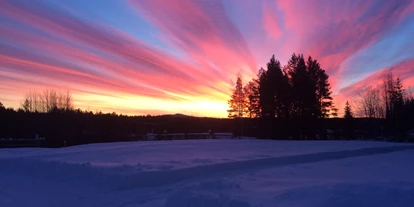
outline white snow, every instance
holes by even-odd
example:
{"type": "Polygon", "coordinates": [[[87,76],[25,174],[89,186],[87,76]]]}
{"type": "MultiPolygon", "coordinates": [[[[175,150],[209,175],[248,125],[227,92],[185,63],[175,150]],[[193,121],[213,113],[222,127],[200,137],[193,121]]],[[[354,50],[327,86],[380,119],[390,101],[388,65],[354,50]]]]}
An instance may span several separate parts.
{"type": "Polygon", "coordinates": [[[392,206],[404,207],[414,206],[414,145],[379,142],[351,141],[281,141],[245,139],[241,140],[198,140],[131,142],[95,144],[56,149],[27,148],[13,149],[0,149],[0,206],[163,206],[167,207],[204,206],[230,206],[234,207],[269,206],[392,206]]]}

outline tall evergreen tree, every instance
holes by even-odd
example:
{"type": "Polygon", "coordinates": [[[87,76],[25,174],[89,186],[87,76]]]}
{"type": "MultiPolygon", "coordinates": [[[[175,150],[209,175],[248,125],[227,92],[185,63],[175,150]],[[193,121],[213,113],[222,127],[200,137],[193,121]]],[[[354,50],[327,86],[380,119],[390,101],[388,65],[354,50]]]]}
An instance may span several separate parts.
{"type": "Polygon", "coordinates": [[[344,110],[344,119],[351,119],[353,118],[353,114],[351,106],[347,100],[344,110]]]}
{"type": "Polygon", "coordinates": [[[306,84],[308,88],[307,89],[307,104],[309,108],[309,113],[314,117],[322,117],[322,99],[323,95],[321,90],[323,89],[319,86],[320,81],[321,69],[319,63],[315,60],[313,60],[311,56],[309,56],[306,64],[308,76],[308,79],[306,84]]]}
{"type": "Polygon", "coordinates": [[[258,86],[259,98],[259,105],[261,117],[264,118],[275,117],[272,101],[272,93],[271,88],[269,83],[267,71],[262,68],[259,71],[258,78],[259,88],[258,86]]]}
{"type": "Polygon", "coordinates": [[[400,78],[397,78],[394,85],[394,90],[392,94],[391,95],[392,101],[394,105],[395,108],[400,107],[403,105],[404,99],[404,89],[401,81],[400,78]]]}
{"type": "Polygon", "coordinates": [[[392,109],[391,108],[391,98],[390,94],[393,93],[394,86],[394,82],[393,77],[391,72],[390,71],[383,79],[383,94],[382,96],[384,104],[383,104],[385,108],[385,118],[388,119],[390,118],[392,109]]]}
{"type": "Polygon", "coordinates": [[[279,61],[275,59],[274,54],[270,60],[267,64],[267,70],[263,70],[260,74],[259,81],[259,102],[262,109],[262,116],[264,117],[279,118],[286,117],[288,113],[287,95],[289,86],[288,81],[282,70],[281,65],[279,61]]]}
{"type": "Polygon", "coordinates": [[[311,107],[313,116],[317,116],[319,118],[324,118],[329,117],[329,114],[333,114],[334,112],[330,113],[334,108],[331,95],[332,94],[329,81],[329,77],[326,73],[320,66],[319,62],[317,60],[313,60],[310,55],[307,62],[307,70],[309,74],[309,90],[308,94],[317,100],[313,100],[310,96],[309,99],[311,101],[317,101],[315,102],[309,102],[310,105],[314,105],[311,107]]]}
{"type": "Polygon", "coordinates": [[[334,109],[331,95],[332,93],[329,81],[328,80],[329,76],[325,73],[325,70],[321,69],[320,68],[318,75],[318,88],[317,92],[318,96],[319,111],[321,115],[322,119],[329,116],[330,109],[334,109]]]}
{"type": "Polygon", "coordinates": [[[398,77],[395,81],[393,90],[391,94],[390,93],[391,101],[391,107],[392,112],[391,114],[392,120],[394,127],[394,133],[397,134],[401,133],[400,130],[401,121],[404,115],[404,109],[403,111],[404,105],[404,91],[403,86],[400,79],[398,77]]]}
{"type": "Polygon", "coordinates": [[[228,114],[229,112],[229,118],[240,118],[245,116],[247,112],[247,102],[245,94],[243,90],[243,84],[240,76],[238,76],[236,83],[236,85],[230,100],[228,101],[229,107],[228,114]]]}
{"type": "Polygon", "coordinates": [[[279,61],[275,59],[274,55],[273,55],[268,63],[267,62],[268,83],[271,90],[272,95],[273,99],[273,107],[275,115],[278,118],[282,118],[286,116],[287,115],[286,110],[288,110],[287,96],[289,85],[288,81],[284,75],[282,69],[281,65],[279,61]]]}
{"type": "Polygon", "coordinates": [[[251,118],[255,118],[260,117],[259,98],[259,93],[258,89],[259,87],[258,83],[258,79],[253,79],[245,85],[243,89],[246,97],[247,97],[247,103],[248,117],[251,118]]]}
{"type": "Polygon", "coordinates": [[[315,112],[314,104],[316,100],[315,95],[315,87],[311,77],[307,70],[307,67],[303,55],[299,55],[293,54],[291,58],[288,63],[288,71],[290,79],[291,89],[292,96],[291,97],[292,104],[291,113],[293,117],[305,119],[311,118],[313,113],[315,112]]]}
{"type": "Polygon", "coordinates": [[[406,107],[404,106],[405,92],[400,78],[394,79],[393,75],[390,71],[383,79],[383,104],[385,108],[386,128],[386,132],[396,135],[396,134],[400,133],[400,126],[403,121],[404,117],[406,113],[404,109],[406,107]]]}

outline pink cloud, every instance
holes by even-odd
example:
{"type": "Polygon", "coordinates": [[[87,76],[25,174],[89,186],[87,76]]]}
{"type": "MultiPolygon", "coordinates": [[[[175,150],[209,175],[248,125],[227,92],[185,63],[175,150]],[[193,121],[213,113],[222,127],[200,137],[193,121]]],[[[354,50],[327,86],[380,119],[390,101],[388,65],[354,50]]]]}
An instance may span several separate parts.
{"type": "MultiPolygon", "coordinates": [[[[163,101],[194,101],[202,98],[208,100],[220,100],[226,102],[230,89],[227,84],[228,76],[226,70],[222,70],[216,62],[226,62],[229,49],[216,51],[215,61],[207,60],[198,53],[193,54],[201,68],[197,66],[176,58],[165,52],[155,48],[124,32],[106,25],[90,24],[68,14],[62,14],[58,12],[44,12],[41,7],[37,9],[32,9],[10,2],[3,2],[0,10],[3,16],[58,38],[48,38],[37,33],[26,33],[16,28],[10,28],[2,27],[0,37],[20,44],[47,55],[47,57],[42,57],[15,49],[11,52],[6,48],[2,49],[9,55],[3,54],[0,59],[4,66],[16,70],[6,76],[7,84],[19,88],[11,77],[18,78],[20,82],[25,82],[25,86],[19,85],[27,90],[36,87],[66,87],[77,93],[82,93],[86,92],[92,95],[111,97],[129,96],[154,98],[163,101]],[[94,49],[101,53],[93,53],[94,49]]],[[[212,51],[221,47],[215,48],[205,42],[202,46],[207,51],[212,51]]],[[[13,88],[9,88],[5,94],[8,98],[14,96],[13,88]]],[[[82,100],[77,100],[80,105],[86,105],[82,100]]],[[[228,58],[239,58],[236,54],[228,58]]],[[[245,60],[249,58],[243,58],[244,64],[249,64],[245,60]]],[[[240,70],[231,67],[231,71],[240,70]]],[[[20,91],[20,97],[24,93],[20,91]]]]}
{"type": "Polygon", "coordinates": [[[341,110],[345,106],[345,102],[349,101],[353,103],[357,102],[358,93],[359,94],[370,88],[374,89],[382,86],[383,82],[382,80],[385,75],[392,71],[394,78],[400,78],[405,89],[414,88],[414,59],[409,59],[398,63],[391,67],[382,69],[376,72],[364,79],[358,82],[340,90],[339,94],[335,96],[335,100],[341,110]]]}
{"type": "Polygon", "coordinates": [[[310,55],[319,60],[328,73],[331,77],[334,89],[338,86],[345,68],[341,67],[344,61],[360,50],[380,39],[400,21],[407,15],[413,6],[414,2],[410,1],[382,1],[380,8],[377,1],[342,1],[320,0],[310,0],[306,1],[296,0],[281,0],[276,2],[279,9],[283,12],[284,16],[286,30],[293,31],[295,35],[292,39],[288,40],[286,44],[289,45],[294,41],[300,41],[299,47],[294,48],[296,51],[310,55]]]}
{"type": "Polygon", "coordinates": [[[182,49],[192,58],[199,60],[201,57],[206,58],[218,68],[222,72],[224,77],[235,76],[239,71],[243,71],[247,76],[251,76],[255,75],[257,68],[256,60],[250,51],[243,37],[227,16],[223,7],[219,1],[193,1],[189,0],[171,1],[156,0],[152,1],[129,1],[131,5],[144,15],[147,19],[164,33],[168,39],[167,43],[182,49]],[[185,7],[185,12],[182,11],[185,7]]]}
{"type": "MultiPolygon", "coordinates": [[[[259,3],[251,12],[254,3],[249,1],[247,5],[237,5],[247,2],[232,1],[153,0],[149,1],[139,1],[129,0],[135,11],[159,31],[155,36],[172,49],[167,51],[160,47],[155,47],[136,37],[111,25],[86,20],[57,5],[49,7],[42,2],[34,4],[25,4],[20,1],[4,1],[0,3],[0,16],[20,26],[0,28],[0,39],[12,43],[1,45],[0,61],[7,71],[0,76],[9,86],[7,94],[14,94],[19,86],[16,81],[26,82],[19,87],[31,88],[40,85],[47,86],[70,87],[80,93],[90,93],[91,95],[113,97],[140,97],[189,102],[202,98],[226,103],[231,90],[230,80],[240,71],[247,80],[255,76],[259,67],[266,65],[262,58],[267,61],[273,53],[283,61],[293,52],[311,55],[321,62],[322,67],[327,70],[334,90],[342,93],[335,100],[338,104],[359,88],[369,83],[376,83],[373,78],[366,82],[360,82],[349,88],[339,90],[344,74],[348,69],[344,62],[361,50],[377,42],[414,11],[414,3],[408,0],[394,1],[371,1],[291,0],[259,3]],[[240,18],[250,24],[237,22],[233,11],[241,8],[246,15],[253,14],[258,19],[248,18],[240,18]],[[229,10],[227,3],[236,7],[229,10]],[[178,50],[179,55],[171,53],[178,50]]],[[[405,82],[411,84],[413,78],[404,78],[405,82]]]]}
{"type": "Polygon", "coordinates": [[[278,39],[283,33],[281,26],[279,22],[279,19],[277,15],[277,11],[275,6],[267,2],[266,1],[263,5],[263,27],[266,32],[272,37],[275,39],[278,39]]]}

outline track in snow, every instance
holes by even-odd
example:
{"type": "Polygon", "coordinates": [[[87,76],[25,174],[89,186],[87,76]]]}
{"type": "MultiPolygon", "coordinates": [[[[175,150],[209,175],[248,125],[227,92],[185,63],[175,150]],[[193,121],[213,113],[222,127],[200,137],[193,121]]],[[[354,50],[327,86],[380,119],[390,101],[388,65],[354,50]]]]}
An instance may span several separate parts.
{"type": "Polygon", "coordinates": [[[258,159],[232,162],[198,166],[194,167],[181,169],[160,171],[150,171],[142,172],[131,175],[123,176],[118,182],[118,189],[127,189],[145,187],[154,187],[171,184],[189,179],[200,178],[207,176],[212,176],[225,173],[243,173],[254,170],[260,170],[270,168],[281,167],[291,165],[308,163],[340,159],[363,156],[389,153],[398,151],[414,149],[413,145],[408,146],[394,146],[388,147],[366,148],[354,150],[315,153],[299,155],[279,157],[258,159]]]}
{"type": "Polygon", "coordinates": [[[246,173],[247,172],[271,168],[281,167],[291,165],[333,160],[340,159],[363,156],[389,153],[398,151],[414,149],[414,145],[401,146],[375,147],[352,150],[313,153],[298,155],[267,158],[256,159],[204,165],[180,169],[153,171],[146,171],[127,173],[122,174],[124,169],[128,172],[130,166],[110,167],[98,167],[87,164],[73,164],[61,162],[53,162],[27,158],[0,159],[0,174],[8,172],[17,175],[36,177],[40,177],[58,182],[66,182],[77,183],[80,185],[86,185],[91,184],[102,189],[107,189],[126,190],[138,188],[156,187],[173,184],[183,181],[222,175],[246,173]]]}

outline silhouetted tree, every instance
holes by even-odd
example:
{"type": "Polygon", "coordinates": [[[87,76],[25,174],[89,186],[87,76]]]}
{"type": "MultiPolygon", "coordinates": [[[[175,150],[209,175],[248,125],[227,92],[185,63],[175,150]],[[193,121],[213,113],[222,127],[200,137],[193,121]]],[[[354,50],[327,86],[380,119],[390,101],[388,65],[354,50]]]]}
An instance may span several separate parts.
{"type": "Polygon", "coordinates": [[[28,98],[26,98],[22,104],[22,109],[26,112],[30,112],[31,110],[31,104],[28,98]]]}
{"type": "Polygon", "coordinates": [[[390,111],[388,119],[391,121],[389,127],[394,130],[394,134],[398,134],[401,133],[400,130],[400,126],[402,119],[404,115],[404,91],[403,86],[400,79],[398,78],[397,78],[394,83],[393,87],[390,91],[390,95],[389,93],[390,99],[390,111]]]}
{"type": "Polygon", "coordinates": [[[344,109],[344,133],[345,139],[351,139],[351,138],[353,135],[354,121],[354,117],[351,106],[347,100],[344,109]]]}
{"type": "Polygon", "coordinates": [[[354,117],[353,114],[351,106],[347,100],[346,103],[344,110],[344,119],[352,119],[354,117]]]}
{"type": "Polygon", "coordinates": [[[47,112],[68,111],[72,111],[74,107],[73,104],[73,99],[70,91],[62,92],[52,89],[47,89],[42,92],[43,93],[31,91],[25,94],[25,98],[22,104],[23,110],[27,112],[42,112],[49,113],[47,112]]]}
{"type": "Polygon", "coordinates": [[[391,72],[388,72],[383,78],[383,89],[382,93],[383,103],[385,110],[385,118],[388,119],[390,118],[391,114],[391,97],[390,95],[393,91],[394,87],[394,83],[393,76],[391,72]]]}
{"type": "Polygon", "coordinates": [[[314,60],[309,56],[307,63],[307,71],[309,75],[309,96],[310,96],[316,97],[316,102],[312,103],[314,100],[310,97],[309,98],[309,103],[311,110],[311,114],[320,118],[324,118],[329,117],[330,114],[334,116],[336,110],[333,105],[331,94],[332,94],[329,81],[329,77],[326,73],[320,66],[319,62],[316,60],[314,60]],[[314,92],[310,92],[311,89],[314,92]]]}
{"type": "Polygon", "coordinates": [[[391,100],[394,110],[401,110],[402,106],[404,102],[404,89],[401,81],[400,78],[397,78],[394,85],[394,89],[391,94],[391,100]]]}
{"type": "Polygon", "coordinates": [[[359,110],[359,114],[367,118],[384,118],[384,108],[381,102],[381,99],[379,93],[379,89],[373,88],[370,87],[364,91],[363,91],[358,95],[359,99],[357,103],[357,106],[359,110]]]}
{"type": "Polygon", "coordinates": [[[255,118],[260,116],[259,99],[259,94],[258,87],[259,89],[258,81],[257,79],[253,79],[245,85],[243,89],[244,89],[245,96],[247,97],[247,103],[248,117],[251,118],[255,118]]]}
{"type": "Polygon", "coordinates": [[[282,70],[281,65],[279,61],[275,59],[274,54],[270,60],[267,64],[267,70],[262,70],[259,76],[259,104],[262,111],[262,117],[277,118],[282,118],[287,116],[288,106],[288,102],[287,97],[289,86],[288,81],[282,70]]]}
{"type": "Polygon", "coordinates": [[[0,111],[2,111],[6,110],[6,109],[2,102],[0,102],[0,111]]]}
{"type": "Polygon", "coordinates": [[[228,114],[229,112],[229,118],[240,118],[245,116],[247,112],[247,99],[245,94],[243,90],[243,84],[240,76],[238,76],[236,83],[236,85],[230,100],[228,101],[229,107],[228,114]]]}
{"type": "Polygon", "coordinates": [[[62,100],[63,101],[62,104],[62,108],[67,111],[73,111],[74,109],[73,100],[71,92],[68,90],[66,90],[66,92],[61,94],[62,100]]]}
{"type": "Polygon", "coordinates": [[[330,111],[331,111],[330,115],[334,118],[337,118],[338,116],[338,109],[333,105],[332,104],[330,111]]]}
{"type": "Polygon", "coordinates": [[[288,72],[290,79],[291,91],[292,95],[291,99],[292,103],[291,113],[292,117],[296,118],[300,117],[301,118],[309,118],[312,110],[310,106],[313,101],[310,97],[314,97],[314,89],[311,82],[310,83],[310,78],[306,68],[306,65],[304,60],[303,55],[299,55],[293,54],[288,62],[288,72]]]}
{"type": "MultiPolygon", "coordinates": [[[[309,57],[306,63],[302,54],[297,55],[293,54],[288,62],[286,66],[282,67],[280,62],[273,55],[267,64],[266,70],[262,68],[259,71],[257,79],[254,79],[244,87],[244,91],[247,101],[247,109],[249,117],[258,117],[262,118],[259,122],[261,129],[270,130],[274,130],[276,122],[281,136],[287,135],[284,132],[291,131],[289,127],[291,123],[309,133],[313,137],[319,128],[319,133],[323,133],[323,122],[318,119],[326,118],[330,116],[337,117],[337,110],[333,104],[331,94],[332,94],[329,82],[329,77],[321,67],[318,61],[309,57]]],[[[230,111],[231,116],[238,111],[234,105],[230,111]]],[[[237,93],[233,93],[232,100],[235,95],[237,93]]],[[[277,136],[277,133],[272,134],[277,136]]]]}
{"type": "Polygon", "coordinates": [[[330,109],[334,110],[333,111],[337,110],[333,105],[331,94],[332,94],[329,81],[328,80],[329,76],[327,75],[323,69],[320,69],[318,75],[318,85],[317,95],[320,107],[318,112],[322,113],[321,114],[321,117],[324,118],[329,116],[330,109]]]}
{"type": "Polygon", "coordinates": [[[412,97],[407,97],[404,102],[403,115],[401,121],[403,129],[406,131],[414,129],[414,98],[412,97]]]}
{"type": "Polygon", "coordinates": [[[306,64],[303,55],[293,54],[287,65],[287,69],[291,86],[292,104],[291,113],[293,117],[300,117],[301,119],[320,118],[328,117],[332,104],[331,92],[328,79],[329,77],[321,67],[317,61],[309,57],[306,64]]]}
{"type": "Polygon", "coordinates": [[[275,117],[274,111],[273,100],[271,89],[269,82],[267,71],[265,71],[262,67],[259,71],[258,78],[259,88],[258,86],[259,98],[259,103],[260,113],[262,118],[275,117]]]}
{"type": "Polygon", "coordinates": [[[393,74],[390,72],[384,76],[383,81],[383,103],[385,110],[386,125],[385,128],[386,133],[395,135],[401,132],[400,125],[404,122],[404,118],[407,114],[405,108],[405,103],[406,95],[400,78],[394,79],[393,74]]]}

